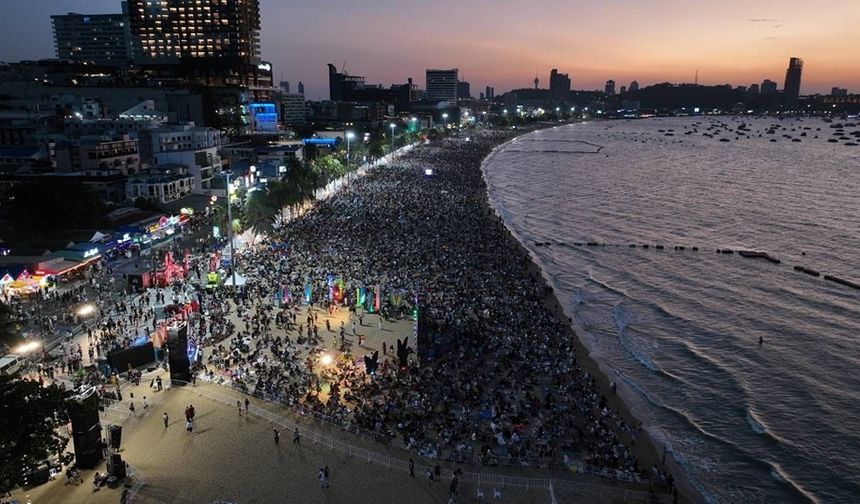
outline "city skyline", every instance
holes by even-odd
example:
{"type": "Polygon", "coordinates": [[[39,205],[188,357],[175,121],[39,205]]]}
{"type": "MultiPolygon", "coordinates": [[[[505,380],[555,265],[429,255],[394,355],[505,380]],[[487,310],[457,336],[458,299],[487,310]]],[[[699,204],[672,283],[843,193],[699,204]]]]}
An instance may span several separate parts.
{"type": "MultiPolygon", "coordinates": [[[[690,5],[674,1],[645,6],[623,2],[599,6],[548,0],[539,13],[520,0],[509,1],[503,10],[483,0],[449,10],[438,4],[406,5],[387,3],[382,10],[336,0],[327,5],[327,16],[306,5],[287,5],[261,0],[262,58],[274,64],[274,78],[305,83],[310,99],[328,96],[327,61],[354,74],[366,76],[368,83],[404,83],[409,76],[420,84],[426,68],[460,68],[460,78],[471,83],[474,90],[492,86],[500,92],[516,88],[530,88],[536,73],[543,87],[548,87],[551,68],[570,74],[573,89],[601,89],[609,78],[625,85],[635,79],[643,86],[661,82],[693,82],[697,71],[699,84],[729,84],[746,86],[769,79],[782,83],[788,57],[797,56],[806,60],[801,94],[827,93],[834,87],[860,89],[860,61],[850,56],[850,48],[860,44],[860,34],[851,30],[851,11],[860,16],[860,6],[833,1],[811,5],[770,1],[751,3],[734,0],[718,5],[690,5]],[[526,24],[524,14],[532,17],[526,24]]],[[[121,12],[120,0],[58,0],[7,13],[0,23],[0,61],[54,57],[50,16],[70,12],[97,14],[121,12]]]]}

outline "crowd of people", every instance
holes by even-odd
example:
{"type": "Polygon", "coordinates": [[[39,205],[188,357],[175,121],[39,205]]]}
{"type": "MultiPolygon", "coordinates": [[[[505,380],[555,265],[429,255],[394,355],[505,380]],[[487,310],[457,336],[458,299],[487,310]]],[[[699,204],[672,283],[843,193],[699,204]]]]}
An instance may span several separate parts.
{"type": "Polygon", "coordinates": [[[514,464],[574,460],[630,477],[643,472],[631,450],[639,428],[628,424],[597,389],[594,378],[580,366],[567,322],[545,303],[551,291],[487,203],[480,162],[506,133],[488,133],[466,141],[460,139],[418,148],[388,167],[380,167],[282,228],[266,246],[251,250],[241,257],[248,284],[240,301],[234,305],[223,292],[208,293],[203,305],[234,313],[242,322],[210,336],[218,341],[207,356],[205,374],[227,376],[246,390],[313,410],[411,448],[424,457],[514,464]],[[338,308],[353,307],[355,287],[383,285],[382,317],[411,317],[415,298],[426,338],[419,342],[410,336],[409,347],[423,346],[404,363],[393,351],[385,352],[373,376],[365,372],[342,327],[319,328],[332,309],[326,279],[332,274],[345,284],[338,308]],[[324,373],[314,372],[313,356],[329,342],[345,353],[324,373]],[[298,306],[306,304],[305,287],[312,285],[308,318],[297,320],[298,306]],[[394,304],[390,292],[399,292],[404,301],[394,304]],[[280,291],[294,294],[275,303],[280,291]]]}
{"type": "MultiPolygon", "coordinates": [[[[428,460],[479,461],[484,464],[547,465],[577,461],[614,475],[667,478],[661,469],[642,470],[631,450],[640,428],[627,423],[597,388],[595,378],[581,366],[568,322],[548,303],[551,293],[524,249],[518,245],[488,204],[480,161],[510,133],[490,130],[468,139],[458,138],[416,148],[388,166],[378,167],[280,228],[266,242],[242,252],[240,273],[247,282],[239,296],[226,288],[204,289],[209,251],[192,259],[188,279],[172,287],[116,300],[96,294],[100,323],[86,328],[91,359],[152,332],[164,314],[157,307],[197,300],[203,315],[194,322],[202,352],[195,377],[231,383],[244,390],[302,408],[408,448],[428,460]],[[385,347],[373,374],[361,363],[367,348],[355,341],[355,321],[366,315],[356,304],[356,289],[364,287],[382,291],[373,318],[381,326],[417,316],[418,330],[406,339],[403,353],[385,347]],[[338,350],[331,366],[319,367],[318,359],[326,347],[338,350]],[[348,308],[353,334],[332,316],[348,308]],[[337,296],[332,297],[332,278],[338,281],[337,296]]],[[[81,349],[69,348],[66,355],[82,359],[81,349]]]]}

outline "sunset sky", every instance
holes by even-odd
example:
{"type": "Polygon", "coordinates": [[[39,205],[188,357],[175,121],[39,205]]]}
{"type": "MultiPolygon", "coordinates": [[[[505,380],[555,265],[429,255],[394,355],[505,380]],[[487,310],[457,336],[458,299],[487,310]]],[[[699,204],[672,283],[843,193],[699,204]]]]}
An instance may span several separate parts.
{"type": "MultiPolygon", "coordinates": [[[[860,29],[860,0],[648,0],[384,0],[304,2],[280,0],[262,0],[262,56],[274,64],[275,80],[304,81],[310,98],[328,97],[326,63],[331,62],[353,74],[365,75],[369,83],[401,83],[411,76],[423,88],[425,67],[459,67],[462,79],[471,82],[473,95],[492,84],[498,94],[514,87],[531,87],[536,72],[545,88],[551,67],[571,74],[574,89],[599,89],[607,79],[614,79],[619,87],[635,79],[643,86],[657,82],[692,82],[697,68],[700,83],[746,85],[769,78],[782,85],[789,56],[799,56],[805,60],[802,93],[827,92],[835,85],[860,93],[860,29]]],[[[0,21],[0,61],[54,57],[49,15],[71,11],[86,13],[120,12],[120,0],[33,0],[26,2],[3,1],[0,21]]]]}

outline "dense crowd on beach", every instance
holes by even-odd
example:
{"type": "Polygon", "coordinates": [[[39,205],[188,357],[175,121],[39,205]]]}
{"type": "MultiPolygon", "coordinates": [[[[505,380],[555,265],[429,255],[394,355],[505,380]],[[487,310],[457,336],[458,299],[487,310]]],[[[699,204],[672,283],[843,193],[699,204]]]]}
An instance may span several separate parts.
{"type": "MultiPolygon", "coordinates": [[[[139,296],[97,302],[102,322],[88,329],[91,352],[98,354],[125,345],[154,328],[163,306],[197,300],[204,315],[193,323],[204,352],[195,378],[230,383],[244,390],[299,407],[412,450],[424,458],[454,461],[477,460],[484,464],[545,465],[576,461],[625,479],[644,474],[666,482],[668,475],[658,468],[640,468],[631,449],[641,431],[607,403],[593,376],[580,365],[569,324],[549,301],[551,292],[522,248],[513,239],[488,204],[480,165],[493,147],[509,137],[509,132],[485,131],[467,140],[462,137],[419,146],[389,165],[376,168],[275,231],[275,236],[242,252],[239,273],[247,282],[239,296],[224,288],[204,289],[209,254],[192,257],[188,281],[139,296]],[[398,354],[392,346],[384,348],[375,373],[367,373],[362,358],[367,352],[354,332],[357,320],[373,320],[381,327],[397,320],[411,320],[416,311],[427,337],[419,341],[409,334],[405,344],[417,352],[398,354]],[[356,306],[356,288],[381,286],[380,305],[372,316],[356,306]],[[320,372],[318,360],[325,347],[338,350],[333,363],[320,372]],[[333,313],[349,309],[349,325],[331,323],[333,313]],[[338,279],[341,297],[332,299],[331,277],[338,279]]],[[[67,357],[81,353],[80,349],[63,348],[67,357]]]]}
{"type": "MultiPolygon", "coordinates": [[[[216,369],[250,391],[308,408],[373,433],[377,437],[401,443],[426,457],[526,465],[540,460],[575,460],[630,476],[643,472],[630,448],[640,431],[608,405],[591,375],[580,366],[567,323],[545,303],[551,292],[487,204],[480,162],[506,133],[487,133],[479,136],[419,147],[387,167],[380,167],[278,231],[272,242],[285,244],[283,248],[266,245],[242,257],[249,286],[235,310],[242,322],[232,332],[216,331],[214,350],[207,356],[206,371],[214,378],[216,369]],[[422,323],[429,320],[437,337],[423,343],[433,347],[409,358],[405,366],[392,351],[385,351],[375,375],[367,374],[340,327],[319,328],[331,309],[325,278],[330,273],[344,281],[346,295],[339,307],[354,306],[354,287],[380,285],[403,292],[410,301],[417,295],[422,323]],[[310,356],[322,350],[329,338],[351,357],[339,359],[323,378],[312,372],[313,358],[299,359],[299,346],[310,349],[310,356]],[[271,302],[278,292],[302,293],[309,280],[313,284],[312,309],[297,319],[298,306],[307,301],[297,294],[276,309],[271,302]],[[321,400],[322,380],[331,383],[325,401],[321,400]]],[[[383,296],[383,317],[409,317],[412,311],[400,309],[383,296]]],[[[228,311],[234,306],[219,292],[207,298],[228,311]]]]}

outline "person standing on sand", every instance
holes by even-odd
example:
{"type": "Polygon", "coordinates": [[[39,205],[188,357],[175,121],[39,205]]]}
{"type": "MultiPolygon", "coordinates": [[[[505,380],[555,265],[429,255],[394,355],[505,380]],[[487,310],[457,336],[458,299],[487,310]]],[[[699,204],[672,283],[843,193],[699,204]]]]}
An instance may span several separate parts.
{"type": "Polygon", "coordinates": [[[300,444],[300,438],[299,429],[297,428],[296,427],[294,431],[293,444],[300,444]]]}
{"type": "Polygon", "coordinates": [[[414,461],[410,456],[409,463],[409,476],[414,478],[415,477],[414,468],[414,461]]]}
{"type": "Polygon", "coordinates": [[[274,438],[274,442],[276,446],[279,445],[280,436],[279,435],[279,430],[278,432],[277,428],[273,428],[274,438]]]}
{"type": "Polygon", "coordinates": [[[323,471],[325,479],[326,487],[330,487],[330,473],[328,465],[326,464],[323,469],[323,471]]]}
{"type": "Polygon", "coordinates": [[[250,400],[246,397],[244,401],[245,411],[246,415],[248,413],[250,400]]]}
{"type": "Polygon", "coordinates": [[[243,415],[242,414],[242,408],[241,403],[238,399],[236,402],[236,404],[239,416],[243,415]]]}
{"type": "Polygon", "coordinates": [[[193,421],[192,419],[188,419],[186,423],[186,429],[189,435],[189,436],[193,436],[193,421]]]}
{"type": "Polygon", "coordinates": [[[323,468],[320,468],[318,475],[318,477],[320,484],[320,488],[325,488],[327,485],[326,477],[323,468]]]}
{"type": "Polygon", "coordinates": [[[165,430],[168,426],[168,423],[169,419],[168,415],[165,411],[163,414],[163,422],[165,430]]]}

